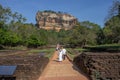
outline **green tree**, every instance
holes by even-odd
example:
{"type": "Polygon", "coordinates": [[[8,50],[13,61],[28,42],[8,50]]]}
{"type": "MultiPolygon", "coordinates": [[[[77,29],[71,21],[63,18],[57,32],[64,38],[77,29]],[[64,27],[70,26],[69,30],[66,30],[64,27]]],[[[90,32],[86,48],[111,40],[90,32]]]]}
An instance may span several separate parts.
{"type": "MultiPolygon", "coordinates": [[[[87,27],[89,30],[92,37],[94,35],[94,38],[93,39],[95,42],[95,44],[103,44],[104,36],[102,28],[97,24],[87,21],[83,21],[85,22],[81,22],[81,25],[87,27]],[[92,34],[93,34],[93,35],[92,35],[92,34]]],[[[93,42],[93,43],[94,43],[94,42],[93,42]]]]}
{"type": "Polygon", "coordinates": [[[106,38],[105,41],[106,39],[106,43],[119,43],[120,41],[120,19],[119,15],[114,17],[113,17],[108,21],[105,23],[105,26],[103,30],[104,32],[104,34],[106,38]]]}
{"type": "Polygon", "coordinates": [[[111,5],[108,13],[108,14],[106,18],[106,22],[110,19],[115,16],[120,15],[120,1],[118,0],[114,0],[112,6],[111,5]]]}
{"type": "Polygon", "coordinates": [[[36,47],[40,46],[45,45],[45,42],[40,39],[39,38],[39,37],[35,35],[31,35],[27,40],[26,42],[28,47],[36,47]]]}
{"type": "Polygon", "coordinates": [[[82,46],[86,45],[88,41],[87,40],[88,36],[88,32],[89,32],[87,28],[83,26],[79,25],[81,24],[79,22],[74,29],[73,29],[71,33],[70,37],[69,41],[70,39],[69,44],[71,44],[71,46],[82,46]]]}
{"type": "Polygon", "coordinates": [[[65,44],[67,44],[67,40],[68,42],[67,38],[69,35],[68,31],[67,31],[63,29],[61,29],[58,33],[57,38],[58,36],[58,43],[65,44]]]}
{"type": "Polygon", "coordinates": [[[7,46],[14,46],[18,45],[21,39],[20,39],[16,33],[10,31],[0,30],[0,44],[7,46]]]}
{"type": "Polygon", "coordinates": [[[7,7],[8,8],[6,8],[1,5],[0,6],[0,28],[3,28],[8,29],[6,28],[10,29],[14,27],[16,27],[16,23],[24,23],[26,20],[27,19],[17,12],[13,13],[12,13],[11,9],[7,7]],[[4,26],[6,23],[8,26],[4,26]],[[8,25],[8,24],[9,24],[10,25],[8,25]]]}
{"type": "Polygon", "coordinates": [[[10,8],[5,8],[1,6],[3,5],[0,5],[0,22],[7,22],[10,18],[11,12],[10,8]]]}
{"type": "Polygon", "coordinates": [[[115,2],[114,0],[112,7],[111,5],[110,11],[108,16],[109,18],[108,17],[105,23],[105,28],[104,26],[103,30],[105,37],[105,41],[103,42],[108,43],[119,43],[120,41],[120,1],[116,0],[115,2]]]}
{"type": "Polygon", "coordinates": [[[103,35],[101,34],[102,32],[102,30],[99,25],[98,25],[94,23],[92,23],[88,21],[83,21],[85,22],[78,23],[71,32],[69,36],[69,41],[67,42],[73,46],[81,46],[82,47],[86,45],[91,45],[102,44],[102,40],[101,42],[103,35]]]}

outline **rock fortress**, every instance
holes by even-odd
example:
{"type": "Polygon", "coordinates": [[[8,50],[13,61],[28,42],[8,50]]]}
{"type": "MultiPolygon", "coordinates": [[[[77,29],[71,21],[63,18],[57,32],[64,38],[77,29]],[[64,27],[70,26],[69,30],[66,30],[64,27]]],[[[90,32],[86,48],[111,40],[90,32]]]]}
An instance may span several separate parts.
{"type": "Polygon", "coordinates": [[[36,22],[38,28],[40,28],[48,30],[53,30],[54,29],[58,31],[61,29],[68,30],[74,27],[78,21],[76,17],[75,19],[75,17],[71,15],[66,13],[59,12],[49,11],[51,10],[47,11],[49,10],[45,11],[38,11],[36,14],[36,20],[37,24],[36,22]]]}

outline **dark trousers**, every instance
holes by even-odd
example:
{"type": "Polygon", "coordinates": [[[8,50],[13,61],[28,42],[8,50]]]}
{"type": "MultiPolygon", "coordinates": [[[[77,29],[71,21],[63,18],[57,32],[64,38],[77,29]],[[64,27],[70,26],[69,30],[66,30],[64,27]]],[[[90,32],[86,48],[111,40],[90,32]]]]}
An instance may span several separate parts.
{"type": "Polygon", "coordinates": [[[63,60],[65,60],[66,56],[66,55],[63,54],[63,60]]]}

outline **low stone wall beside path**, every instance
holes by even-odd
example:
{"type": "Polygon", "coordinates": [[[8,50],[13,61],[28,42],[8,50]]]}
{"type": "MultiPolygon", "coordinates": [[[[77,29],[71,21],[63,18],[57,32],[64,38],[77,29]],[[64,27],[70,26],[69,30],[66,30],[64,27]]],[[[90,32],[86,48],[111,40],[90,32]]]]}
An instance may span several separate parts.
{"type": "Polygon", "coordinates": [[[79,55],[80,56],[75,57],[73,61],[78,68],[87,75],[92,79],[90,80],[120,80],[120,54],[119,52],[115,53],[105,52],[86,52],[79,55]]]}
{"type": "Polygon", "coordinates": [[[7,53],[4,53],[4,56],[1,55],[0,58],[0,63],[1,67],[3,65],[9,65],[7,66],[12,65],[17,65],[16,71],[15,72],[13,76],[17,77],[16,78],[16,80],[37,80],[48,63],[49,61],[49,59],[43,56],[41,56],[38,54],[28,55],[24,55],[26,53],[21,53],[22,55],[18,54],[12,55],[7,55],[7,53]]]}

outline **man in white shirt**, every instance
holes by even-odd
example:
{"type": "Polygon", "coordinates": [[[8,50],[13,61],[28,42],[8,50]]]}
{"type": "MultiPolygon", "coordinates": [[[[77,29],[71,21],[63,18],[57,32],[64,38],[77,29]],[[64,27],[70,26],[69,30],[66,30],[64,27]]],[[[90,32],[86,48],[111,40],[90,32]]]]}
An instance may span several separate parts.
{"type": "Polygon", "coordinates": [[[66,56],[66,49],[62,47],[62,48],[63,60],[65,60],[66,56]]]}

